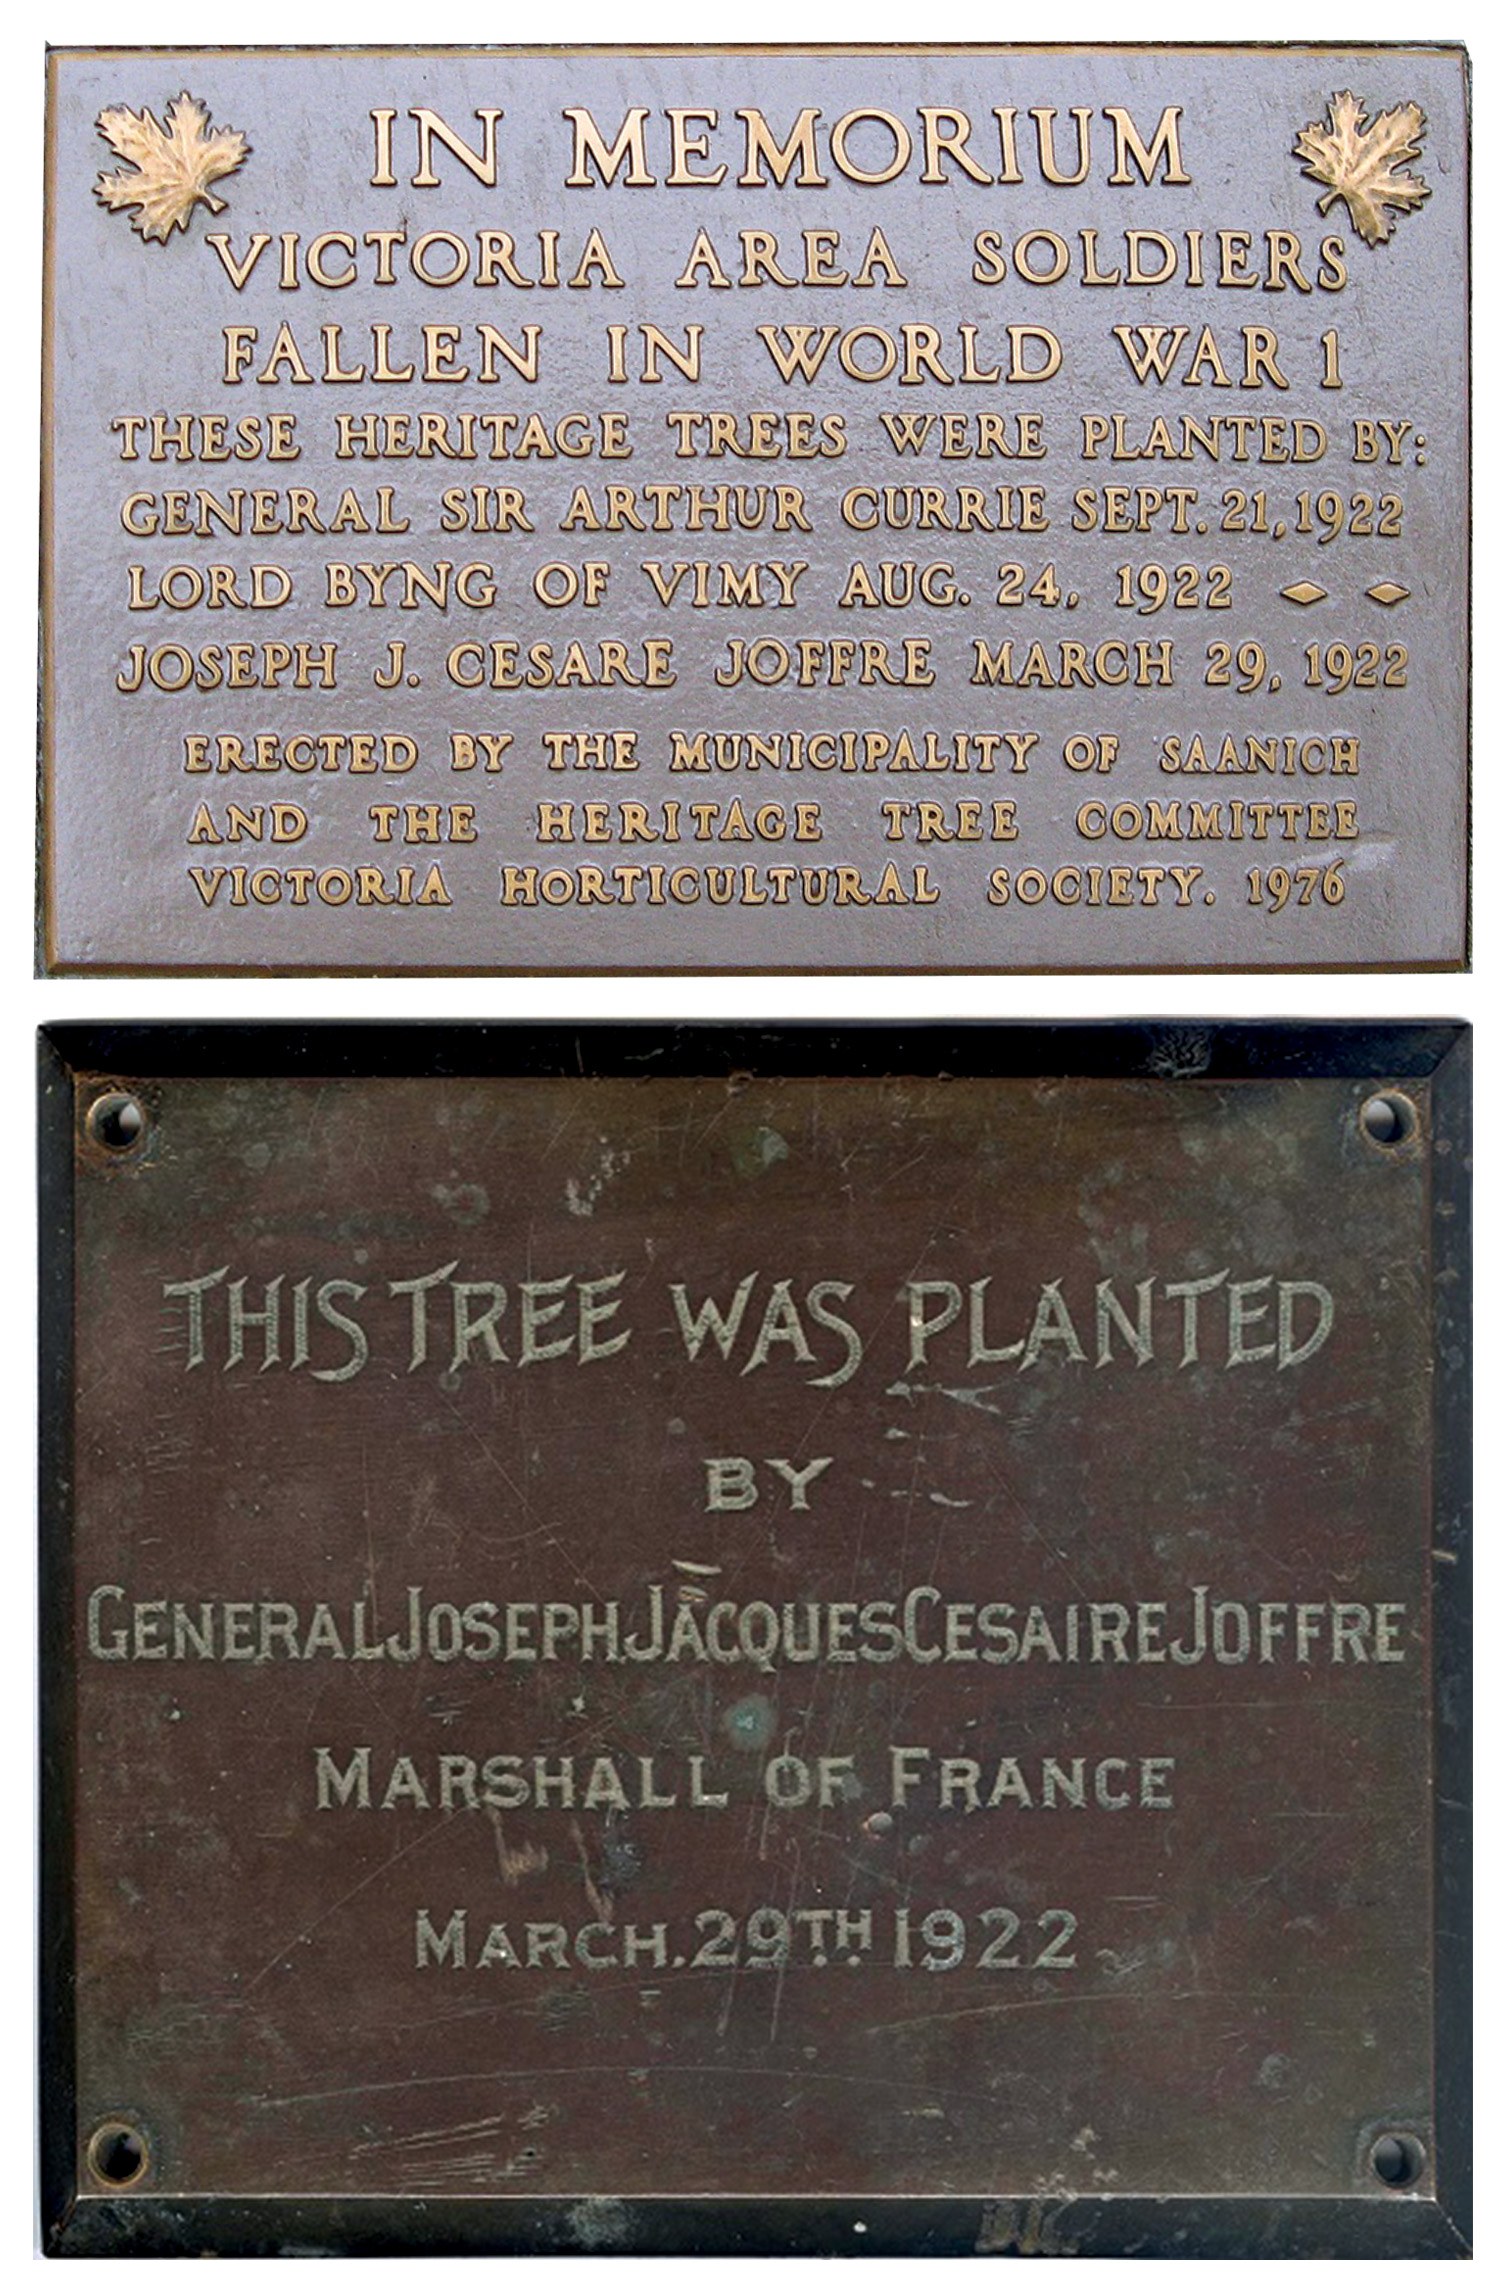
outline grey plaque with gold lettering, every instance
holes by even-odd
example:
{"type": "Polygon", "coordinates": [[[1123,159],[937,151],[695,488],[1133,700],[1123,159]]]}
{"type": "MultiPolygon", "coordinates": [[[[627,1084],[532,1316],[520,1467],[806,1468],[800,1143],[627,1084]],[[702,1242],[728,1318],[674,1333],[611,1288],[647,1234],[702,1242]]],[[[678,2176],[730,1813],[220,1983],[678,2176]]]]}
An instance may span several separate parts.
{"type": "Polygon", "coordinates": [[[1013,2253],[1459,2254],[1468,2242],[1468,1036],[1455,1026],[1250,1028],[1191,1025],[1084,1029],[681,1031],[53,1029],[45,1042],[46,2236],[64,2252],[678,2247],[1013,2253]]]}
{"type": "Polygon", "coordinates": [[[52,58],[49,169],[43,963],[59,971],[1129,968],[1455,966],[1466,956],[1466,86],[1460,49],[1424,47],[799,51],[63,51],[52,58]]]}

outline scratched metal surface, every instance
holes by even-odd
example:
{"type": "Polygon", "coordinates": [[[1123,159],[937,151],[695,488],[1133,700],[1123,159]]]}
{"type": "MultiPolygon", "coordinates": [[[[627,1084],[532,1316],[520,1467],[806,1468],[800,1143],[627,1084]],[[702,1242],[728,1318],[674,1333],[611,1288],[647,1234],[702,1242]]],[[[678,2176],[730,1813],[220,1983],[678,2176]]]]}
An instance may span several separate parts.
{"type": "MultiPolygon", "coordinates": [[[[111,50],[55,57],[51,114],[44,962],[60,970],[1182,969],[1459,965],[1466,954],[1467,366],[1466,82],[1454,49],[1299,47],[605,53],[111,50]],[[956,107],[990,138],[994,105],[1056,111],[1064,166],[1070,106],[1090,107],[1098,155],[1081,187],[946,180],[857,183],[737,189],[736,112],[754,104],[777,124],[877,105],[918,126],[919,106],[956,107]],[[501,868],[731,862],[856,867],[871,892],[885,863],[927,867],[937,899],[917,906],[655,904],[644,878],[635,905],[501,906],[501,868]],[[165,245],[147,245],[91,192],[114,159],[96,124],[113,107],[161,109],[181,87],[250,139],[251,156],[165,245]],[[998,357],[1006,324],[1049,325],[1066,358],[1043,386],[860,382],[828,363],[814,384],[780,381],[757,326],[897,326],[934,324],[956,363],[962,322],[998,357]],[[260,368],[283,322],[312,359],[332,326],[349,369],[385,323],[401,347],[426,323],[456,323],[470,364],[476,323],[542,328],[540,382],[375,383],[224,382],[224,327],[256,327],[260,368]],[[629,413],[629,460],[339,460],[336,415],[605,410],[629,413]],[[1039,735],[1029,772],[980,772],[670,771],[670,732],[841,734],[1039,735]],[[1376,112],[1416,103],[1429,123],[1417,177],[1432,195],[1370,247],[1296,160],[1295,139],[1344,90],[1376,112]],[[559,232],[563,272],[599,229],[624,288],[422,287],[401,260],[393,284],[374,284],[365,232],[510,231],[527,265],[542,229],[559,232]],[[349,486],[376,519],[376,486],[389,485],[407,534],[127,535],[120,510],[129,491],[312,487],[328,518],[349,486]],[[813,531],[563,531],[574,487],[798,483],[813,531]],[[722,186],[566,189],[564,104],[586,105],[606,132],[640,102],[664,173],[667,107],[708,108],[722,186]],[[1075,822],[1083,802],[1254,798],[1358,801],[1358,838],[1083,838],[1075,822]],[[459,641],[582,644],[672,638],[673,689],[471,690],[448,682],[445,655],[459,641]],[[540,802],[785,801],[790,815],[776,842],[540,845],[540,802]],[[1085,459],[1082,414],[1127,418],[1305,417],[1329,433],[1320,461],[1085,459]],[[933,640],[932,687],[714,684],[732,640],[883,637],[933,640]],[[127,691],[134,645],[336,640],[337,689],[127,691]],[[850,531],[837,507],[845,487],[1033,483],[1045,484],[1048,532],[850,531]],[[740,229],[771,231],[791,274],[803,229],[836,231],[841,267],[858,268],[870,230],[883,228],[908,287],[675,286],[699,229],[737,266],[740,229]],[[1175,686],[971,686],[973,637],[1030,642],[1172,641],[1175,686]],[[412,736],[420,762],[394,780],[323,771],[188,774],[185,737],[360,732],[412,736]],[[476,109],[502,106],[499,183],[488,190],[443,153],[435,189],[373,187],[370,109],[419,105],[477,136],[476,109]],[[122,462],[112,421],[152,410],[297,418],[297,462],[122,462]],[[666,408],[843,416],[851,443],[839,461],[678,459],[666,408]],[[441,861],[450,907],[233,899],[228,864],[351,869],[441,861]],[[1157,767],[1160,740],[1358,735],[1358,778],[1171,775],[1157,767]],[[324,608],[329,561],[486,563],[498,582],[493,606],[324,608]],[[1176,865],[1204,869],[1191,905],[1050,898],[989,902],[990,869],[1176,865]],[[1042,415],[1045,459],[965,461],[891,451],[878,413],[1042,415]],[[279,609],[128,606],[130,562],[152,595],[168,567],[277,563],[296,587],[279,609]],[[804,561],[794,606],[767,585],[761,610],[661,604],[641,567],[804,561]],[[1083,286],[1074,267],[1090,234],[1105,271],[1129,229],[1204,236],[1202,284],[1083,286]],[[881,800],[1016,801],[1015,843],[885,841],[881,800]],[[701,380],[607,384],[605,326],[705,327],[701,380]],[[1115,324],[1215,330],[1223,382],[1137,382],[1112,338],[1115,324]],[[1110,185],[1104,106],[1126,104],[1143,133],[1177,104],[1188,183],[1110,185]],[[1187,532],[1072,531],[1074,488],[1194,486],[1187,532]],[[1118,566],[1231,568],[1230,610],[1118,610],[1118,566]],[[966,607],[840,607],[851,564],[947,563],[966,607]],[[1217,230],[1295,235],[1309,291],[1217,288],[1217,230]],[[1074,269],[1051,287],[972,280],[978,231],[1062,233],[1074,269]],[[1405,643],[1406,690],[1306,688],[1304,646],[1405,643]],[[372,839],[373,800],[475,803],[476,842],[408,848],[372,839]],[[297,801],[309,824],[295,845],[189,843],[201,800],[224,832],[226,802],[297,801]],[[279,285],[279,234],[353,233],[360,277],[340,291],[279,285]],[[448,535],[439,525],[442,486],[520,486],[534,531],[448,535]],[[1401,535],[1300,533],[1296,494],[1400,495],[1401,535]],[[636,772],[553,771],[542,732],[613,728],[638,735],[636,772]],[[1343,902],[1250,899],[1248,869],[1298,862],[1341,865],[1343,902]],[[539,564],[591,558],[611,568],[603,606],[552,610],[530,588],[539,564]],[[1263,640],[1270,666],[1257,685],[1207,685],[1208,645],[1263,640]],[[1237,379],[1241,325],[1271,328],[1288,388],[1237,379]],[[1056,566],[1062,603],[997,606],[1002,568],[1056,566]],[[1118,734],[1124,749],[1108,781],[1061,764],[1066,738],[1118,734]],[[1354,462],[1351,423],[1404,424],[1400,468],[1354,462]],[[451,769],[451,734],[513,736],[501,773],[451,769]],[[1267,491],[1260,532],[1223,533],[1222,493],[1267,491]],[[237,290],[211,249],[214,230],[240,263],[260,231],[269,249],[237,290]],[[1338,235],[1350,277],[1338,292],[1317,287],[1321,242],[1338,235]],[[1324,388],[1318,338],[1331,327],[1342,342],[1343,386],[1324,388]],[[799,841],[791,806],[819,802],[823,844],[799,841]],[[379,691],[391,640],[408,643],[406,683],[379,691]]],[[[879,168],[891,147],[863,122],[857,164],[879,168]]]]}
{"type": "Polygon", "coordinates": [[[1404,1662],[1386,1665],[706,1664],[77,1661],[77,2096],[81,2135],[118,2113],[145,2131],[152,2194],[1356,2193],[1373,2130],[1431,2120],[1426,1604],[1430,1371],[1426,1143],[1386,1153],[1362,1138],[1351,1081],[1044,1080],[141,1081],[153,1119],[146,1147],[113,1159],[81,1138],[77,1167],[75,1600],[81,1652],[90,1589],[119,1584],[135,1599],[369,1602],[392,1632],[412,1585],[430,1602],[618,1600],[641,1616],[650,1582],[747,1603],[884,1598],[927,1584],[959,1602],[1170,1599],[1194,1583],[1239,1601],[1401,1601],[1404,1662]],[[1330,1342],[1292,1371],[1178,1365],[964,1364],[963,1321],[910,1376],[898,1316],[903,1281],[993,1276],[994,1343],[1025,1327],[1024,1301],[1055,1277],[1085,1330],[1092,1286],[1223,1270],[1316,1278],[1337,1301],[1330,1342]],[[871,1910],[876,1949],[772,1969],[415,1967],[415,1907],[469,1910],[472,1958],[491,1923],[662,1923],[686,1960],[702,1908],[871,1910]],[[726,1810],[315,1810],[312,1748],[364,1744],[432,1779],[442,1752],[656,1756],[663,1787],[702,1754],[726,1810]],[[454,1262],[460,1279],[623,1274],[624,1352],[602,1362],[406,1367],[405,1329],[385,1285],[454,1262]],[[364,1282],[371,1360],[342,1384],[272,1367],[221,1372],[225,1331],[207,1305],[207,1363],[187,1371],[185,1318],[160,1286],[218,1268],[364,1282]],[[888,1746],[980,1755],[1175,1754],[1173,1809],[940,1812],[923,1792],[882,1829],[888,1746]],[[818,1361],[685,1360],[667,1286],[727,1288],[753,1268],[767,1281],[843,1279],[865,1352],[847,1384],[818,1388],[842,1350],[810,1321],[818,1361]],[[897,1914],[1075,1911],[1074,1968],[891,1967],[897,1914]],[[833,1456],[807,1511],[703,1512],[702,1459],[833,1456]],[[856,1797],[784,1813],[762,1797],[762,1763],[781,1750],[854,1757],[856,1797]]]}

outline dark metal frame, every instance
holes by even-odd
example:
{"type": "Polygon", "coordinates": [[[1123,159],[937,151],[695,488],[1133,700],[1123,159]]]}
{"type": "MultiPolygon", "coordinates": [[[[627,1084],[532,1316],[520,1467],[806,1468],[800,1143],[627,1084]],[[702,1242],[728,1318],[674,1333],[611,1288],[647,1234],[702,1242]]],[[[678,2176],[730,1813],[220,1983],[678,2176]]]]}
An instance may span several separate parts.
{"type": "Polygon", "coordinates": [[[1462,2257],[1470,2252],[1471,2155],[1470,1878],[1470,1029],[1462,1023],[1181,1021],[1086,1024],[738,1026],[62,1024],[40,1031],[41,1443],[41,2245],[51,2255],[538,2253],[845,2255],[1069,2254],[1162,2257],[1462,2257]],[[1065,1075],[1231,1079],[1334,1077],[1433,1086],[1431,1270],[1436,1310],[1433,1436],[1434,2111],[1432,2188],[1324,2200],[1275,2194],[1217,2197],[741,2198],[239,2198],[80,2193],[73,2067],[71,1453],[73,1406],[73,1179],[78,1075],[127,1084],[168,1076],[601,1076],[668,1074],[1065,1075]]]}

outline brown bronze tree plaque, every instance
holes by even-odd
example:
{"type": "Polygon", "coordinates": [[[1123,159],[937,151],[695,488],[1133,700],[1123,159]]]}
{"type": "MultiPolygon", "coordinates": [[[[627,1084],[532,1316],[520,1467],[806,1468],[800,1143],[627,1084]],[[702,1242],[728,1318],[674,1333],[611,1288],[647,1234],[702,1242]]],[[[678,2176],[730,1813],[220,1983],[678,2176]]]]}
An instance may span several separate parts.
{"type": "Polygon", "coordinates": [[[1062,2251],[1451,2252],[1464,2246],[1463,1837],[1467,1040],[1462,1029],[1180,1026],[1072,1030],[614,1032],[55,1029],[44,1042],[44,1168],[51,1261],[48,1426],[49,2224],[61,2248],[768,2245],[1062,2251]]]}
{"type": "Polygon", "coordinates": [[[1463,965],[1467,947],[1468,73],[1462,48],[1399,46],[61,50],[50,63],[42,965],[60,972],[1285,969],[1463,965]]]}

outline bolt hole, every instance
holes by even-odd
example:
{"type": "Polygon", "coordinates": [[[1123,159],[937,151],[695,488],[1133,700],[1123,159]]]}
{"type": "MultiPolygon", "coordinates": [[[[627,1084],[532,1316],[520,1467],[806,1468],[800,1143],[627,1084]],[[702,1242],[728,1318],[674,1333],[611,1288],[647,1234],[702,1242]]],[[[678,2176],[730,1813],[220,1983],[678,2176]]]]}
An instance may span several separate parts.
{"type": "Polygon", "coordinates": [[[139,1100],[129,1094],[117,1092],[104,1094],[90,1107],[87,1122],[89,1133],[96,1143],[112,1153],[123,1153],[139,1145],[148,1126],[146,1112],[139,1100]]]}
{"type": "Polygon", "coordinates": [[[1372,1095],[1363,1102],[1359,1118],[1361,1130],[1372,1143],[1385,1147],[1399,1146],[1411,1140],[1417,1135],[1417,1111],[1411,1099],[1398,1091],[1383,1091],[1372,1095]]]}
{"type": "Polygon", "coordinates": [[[1389,2133],[1379,2137],[1371,2149],[1370,2164],[1379,2181],[1391,2189],[1408,2189],[1417,2182],[1423,2173],[1426,2162],[1424,2147],[1413,2135],[1399,2133],[1389,2133]]]}
{"type": "Polygon", "coordinates": [[[147,2144],[139,2131],[124,2122],[108,2122],[95,2131],[88,2146],[88,2165],[93,2176],[101,2183],[119,2189],[136,2183],[145,2173],[148,2161],[147,2144]]]}

